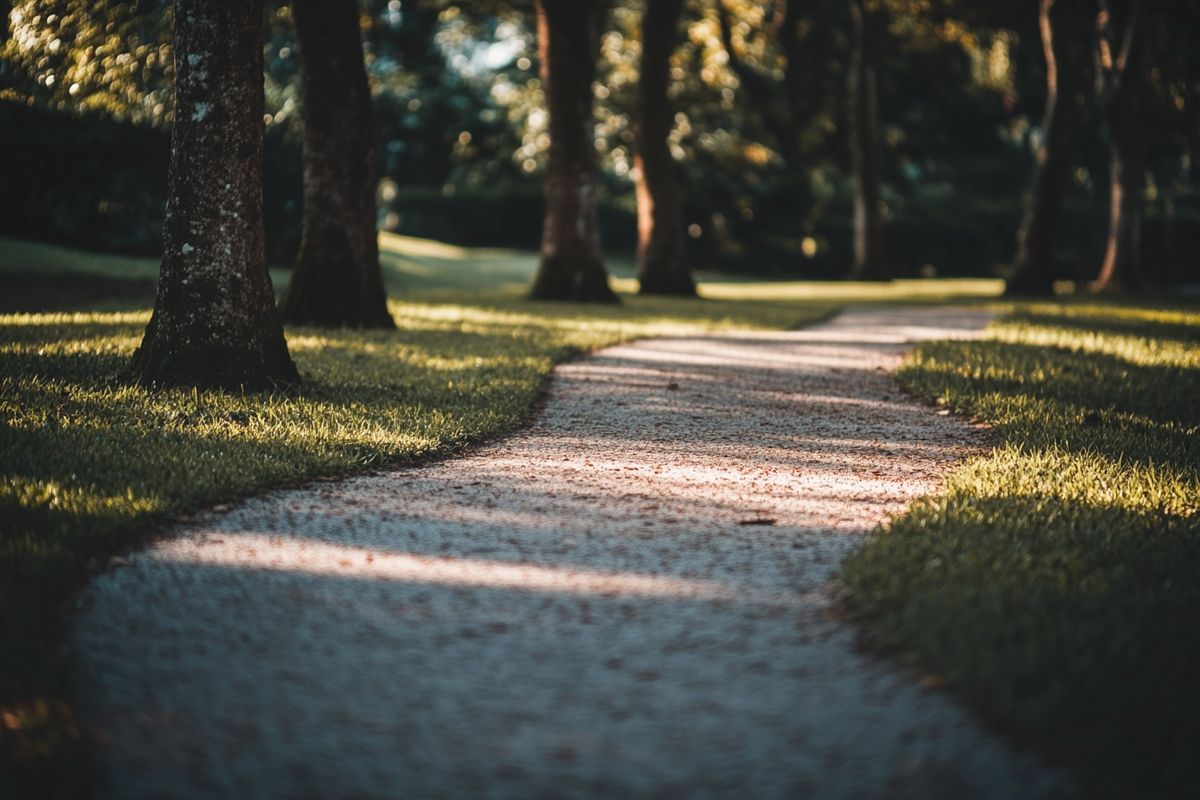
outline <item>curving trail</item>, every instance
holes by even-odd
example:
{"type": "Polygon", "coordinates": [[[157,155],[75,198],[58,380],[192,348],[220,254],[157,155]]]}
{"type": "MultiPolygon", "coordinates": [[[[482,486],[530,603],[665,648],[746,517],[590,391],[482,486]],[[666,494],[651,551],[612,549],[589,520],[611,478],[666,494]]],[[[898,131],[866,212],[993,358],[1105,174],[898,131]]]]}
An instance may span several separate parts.
{"type": "Polygon", "coordinates": [[[801,331],[642,341],[601,351],[556,369],[546,406],[530,429],[456,459],[255,498],[226,513],[205,515],[96,579],[85,592],[73,633],[83,714],[107,734],[98,760],[105,794],[116,797],[1059,797],[1071,789],[1065,777],[1012,752],[945,694],[924,689],[892,664],[855,652],[855,630],[831,618],[827,587],[840,561],[878,522],[937,487],[940,476],[979,444],[971,428],[902,396],[888,374],[913,341],[969,335],[988,321],[977,311],[904,308],[850,310],[829,323],[801,331]]]}

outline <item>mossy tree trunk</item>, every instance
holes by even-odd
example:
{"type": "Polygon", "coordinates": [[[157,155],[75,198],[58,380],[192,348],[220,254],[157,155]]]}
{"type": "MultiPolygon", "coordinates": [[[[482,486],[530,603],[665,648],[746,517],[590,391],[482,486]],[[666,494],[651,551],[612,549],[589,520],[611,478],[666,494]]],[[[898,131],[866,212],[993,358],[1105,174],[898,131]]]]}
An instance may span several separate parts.
{"type": "Polygon", "coordinates": [[[1146,163],[1141,94],[1145,87],[1141,71],[1143,49],[1139,0],[1102,0],[1098,17],[1097,88],[1107,117],[1110,139],[1109,229],[1105,254],[1098,277],[1089,288],[1095,292],[1135,291],[1144,287],[1140,265],[1141,223],[1146,163]]]}
{"type": "Polygon", "coordinates": [[[674,48],[678,18],[684,0],[647,0],[642,25],[642,54],[635,110],[634,131],[636,190],[638,217],[638,276],[641,293],[695,296],[695,286],[688,265],[676,166],[669,147],[673,116],[668,94],[670,75],[670,57],[674,48]]]}
{"type": "Polygon", "coordinates": [[[357,0],[293,0],[292,6],[299,51],[304,170],[304,203],[301,244],[295,268],[280,307],[284,322],[324,327],[393,328],[379,262],[375,197],[375,154],[370,91],[365,70],[357,0]]]}
{"type": "Polygon", "coordinates": [[[598,195],[597,164],[594,141],[593,90],[601,24],[607,12],[607,0],[537,0],[540,69],[549,119],[550,150],[546,173],[545,212],[539,269],[530,293],[531,298],[593,302],[618,302],[610,286],[603,261],[598,228],[598,195]]]}
{"type": "Polygon", "coordinates": [[[1080,25],[1086,5],[1082,0],[1039,0],[1039,27],[1046,66],[1047,94],[1042,128],[1027,211],[1018,234],[1013,276],[1007,282],[1006,294],[1013,296],[1052,296],[1055,273],[1055,247],[1061,203],[1069,179],[1074,138],[1079,116],[1079,95],[1083,80],[1083,56],[1086,26],[1080,25]]]}
{"type": "Polygon", "coordinates": [[[132,377],[145,384],[259,389],[293,386],[300,379],[287,351],[265,258],[262,191],[263,121],[262,0],[177,0],[175,7],[175,110],[164,231],[164,250],[154,313],[132,363],[132,377]]]}
{"type": "Polygon", "coordinates": [[[882,151],[878,107],[879,62],[884,44],[886,23],[882,9],[874,7],[877,0],[851,0],[852,42],[848,92],[851,159],[854,178],[853,227],[853,260],[848,277],[861,280],[883,280],[888,277],[884,234],[882,188],[882,151]]]}

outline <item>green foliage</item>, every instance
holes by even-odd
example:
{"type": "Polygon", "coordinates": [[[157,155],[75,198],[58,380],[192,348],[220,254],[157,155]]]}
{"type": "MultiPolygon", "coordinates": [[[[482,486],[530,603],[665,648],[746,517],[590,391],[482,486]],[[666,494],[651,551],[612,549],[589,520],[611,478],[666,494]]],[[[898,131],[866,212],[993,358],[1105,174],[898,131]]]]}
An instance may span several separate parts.
{"type": "MultiPolygon", "coordinates": [[[[121,120],[101,111],[60,110],[0,99],[0,172],[4,177],[4,191],[0,193],[0,234],[125,253],[154,254],[160,252],[169,156],[169,131],[164,128],[121,120]]],[[[290,140],[285,126],[272,126],[266,133],[264,165],[265,183],[264,211],[266,220],[268,256],[275,264],[292,261],[300,234],[301,167],[299,143],[290,140]]]]}
{"type": "Polygon", "coordinates": [[[1194,677],[1200,662],[1200,410],[1200,311],[1163,306],[1040,305],[1020,307],[983,341],[921,345],[900,374],[903,385],[951,410],[992,424],[997,447],[956,470],[939,496],[920,501],[846,563],[844,579],[850,597],[878,639],[911,655],[919,666],[937,672],[990,718],[1036,747],[1081,770],[1094,796],[1194,797],[1200,788],[1192,760],[1200,732],[1200,693],[1194,677]]]}
{"type": "MultiPolygon", "coordinates": [[[[731,21],[726,36],[716,2],[689,0],[680,20],[670,92],[676,122],[669,143],[681,170],[693,265],[734,271],[832,277],[849,261],[851,202],[844,124],[849,21],[844,2],[785,3],[722,0],[731,21]]],[[[381,222],[387,230],[472,243],[532,245],[541,227],[541,173],[549,143],[530,2],[496,0],[362,1],[364,49],[375,100],[381,222]]],[[[888,29],[880,88],[890,260],[898,275],[915,275],[929,264],[940,274],[990,274],[1010,258],[1045,90],[1034,8],[987,7],[955,0],[886,0],[888,29]],[[950,246],[937,241],[950,231],[961,232],[950,246]]],[[[13,213],[0,201],[0,233],[144,253],[156,247],[162,158],[149,157],[142,172],[118,158],[112,176],[97,182],[96,167],[110,163],[101,115],[162,128],[171,116],[171,3],[160,0],[14,0],[8,37],[0,46],[0,99],[89,115],[96,140],[62,117],[8,121],[31,136],[7,136],[0,166],[20,179],[6,196],[33,213],[13,213]]],[[[1182,0],[1170,0],[1147,11],[1150,52],[1146,120],[1153,180],[1147,210],[1161,223],[1146,229],[1147,263],[1164,264],[1152,280],[1193,277],[1194,201],[1200,62],[1186,37],[1197,12],[1182,0]],[[1159,247],[1182,232],[1188,247],[1159,247]]],[[[632,103],[638,80],[642,2],[619,0],[608,17],[594,94],[604,202],[611,218],[603,239],[609,250],[631,250],[633,198],[632,103]]],[[[287,3],[266,3],[264,55],[269,158],[266,182],[272,257],[285,263],[294,253],[299,203],[297,51],[287,3]]],[[[1075,216],[1064,224],[1062,278],[1091,280],[1100,259],[1098,235],[1106,207],[1106,147],[1100,123],[1085,125],[1072,194],[1075,216]]],[[[129,142],[148,136],[128,129],[129,142]]]]}
{"type": "Polygon", "coordinates": [[[111,0],[99,3],[88,0],[14,0],[9,16],[9,39],[0,49],[0,54],[23,79],[0,92],[0,99],[34,99],[44,106],[103,112],[122,119],[160,123],[170,118],[173,69],[170,41],[173,5],[163,1],[111,0]]]}

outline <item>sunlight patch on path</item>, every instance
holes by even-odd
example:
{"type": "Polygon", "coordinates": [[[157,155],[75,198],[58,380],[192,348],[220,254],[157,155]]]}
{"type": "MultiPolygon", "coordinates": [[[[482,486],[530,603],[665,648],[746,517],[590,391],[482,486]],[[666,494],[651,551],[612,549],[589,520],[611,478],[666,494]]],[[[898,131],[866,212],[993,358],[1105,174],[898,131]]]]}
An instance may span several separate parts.
{"type": "MultiPolygon", "coordinates": [[[[175,557],[169,544],[159,549],[159,560],[182,565],[267,569],[302,574],[437,585],[509,589],[531,592],[561,592],[584,595],[678,598],[700,600],[735,599],[742,602],[799,606],[800,594],[762,596],[736,591],[735,587],[718,582],[625,573],[612,573],[573,568],[547,567],[523,563],[412,555],[322,543],[265,534],[238,533],[233,541],[216,534],[190,540],[175,557]]],[[[537,521],[527,522],[509,516],[503,523],[538,526],[537,521]]]]}

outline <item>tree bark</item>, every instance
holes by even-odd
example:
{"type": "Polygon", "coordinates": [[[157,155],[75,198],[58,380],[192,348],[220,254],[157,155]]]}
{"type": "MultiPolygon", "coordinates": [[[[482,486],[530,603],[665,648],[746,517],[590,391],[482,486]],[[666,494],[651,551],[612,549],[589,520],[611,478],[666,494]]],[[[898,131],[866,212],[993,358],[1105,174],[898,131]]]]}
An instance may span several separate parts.
{"type": "Polygon", "coordinates": [[[1037,153],[1031,193],[1025,218],[1018,233],[1013,275],[1007,282],[1006,294],[1013,296],[1052,296],[1055,274],[1055,242],[1060,208],[1070,172],[1072,149],[1079,113],[1078,95],[1083,81],[1081,56],[1083,31],[1079,23],[1084,3],[1080,0],[1039,0],[1039,26],[1046,65],[1047,93],[1042,130],[1042,140],[1037,153]]]}
{"type": "Polygon", "coordinates": [[[295,268],[280,307],[284,322],[325,327],[394,328],[379,262],[375,197],[375,153],[370,91],[364,64],[356,0],[292,0],[299,54],[302,116],[304,131],[304,200],[301,243],[295,268]]]}
{"type": "Polygon", "coordinates": [[[164,232],[164,250],[154,313],[132,363],[132,377],[144,384],[260,389],[297,385],[300,379],[289,355],[277,314],[265,257],[262,188],[263,116],[262,0],[177,0],[175,8],[175,109],[164,232]]]}
{"type": "Polygon", "coordinates": [[[850,112],[849,119],[852,168],[854,176],[853,259],[849,278],[863,280],[884,280],[888,278],[884,235],[882,188],[882,158],[878,106],[878,80],[880,55],[883,44],[883,27],[885,23],[880,10],[869,7],[870,0],[851,0],[852,47],[849,83],[850,112]]]}
{"type": "Polygon", "coordinates": [[[696,290],[688,265],[676,168],[668,143],[673,120],[668,94],[670,75],[670,57],[674,47],[677,23],[683,0],[648,0],[642,24],[643,35],[641,64],[635,110],[634,129],[636,192],[638,215],[638,274],[640,293],[695,296],[696,290]]]}
{"type": "Polygon", "coordinates": [[[1145,150],[1140,103],[1142,43],[1139,0],[1102,1],[1098,22],[1098,66],[1097,85],[1107,118],[1110,137],[1110,204],[1107,246],[1099,274],[1089,288],[1094,292],[1136,291],[1144,287],[1140,266],[1140,248],[1142,205],[1145,183],[1145,150]]]}
{"type": "Polygon", "coordinates": [[[592,86],[600,38],[600,25],[607,11],[606,0],[537,0],[540,69],[549,117],[550,148],[546,176],[546,202],[540,265],[530,295],[533,299],[575,300],[589,302],[619,302],[610,288],[602,256],[598,229],[597,164],[594,142],[593,96],[592,86]]]}

